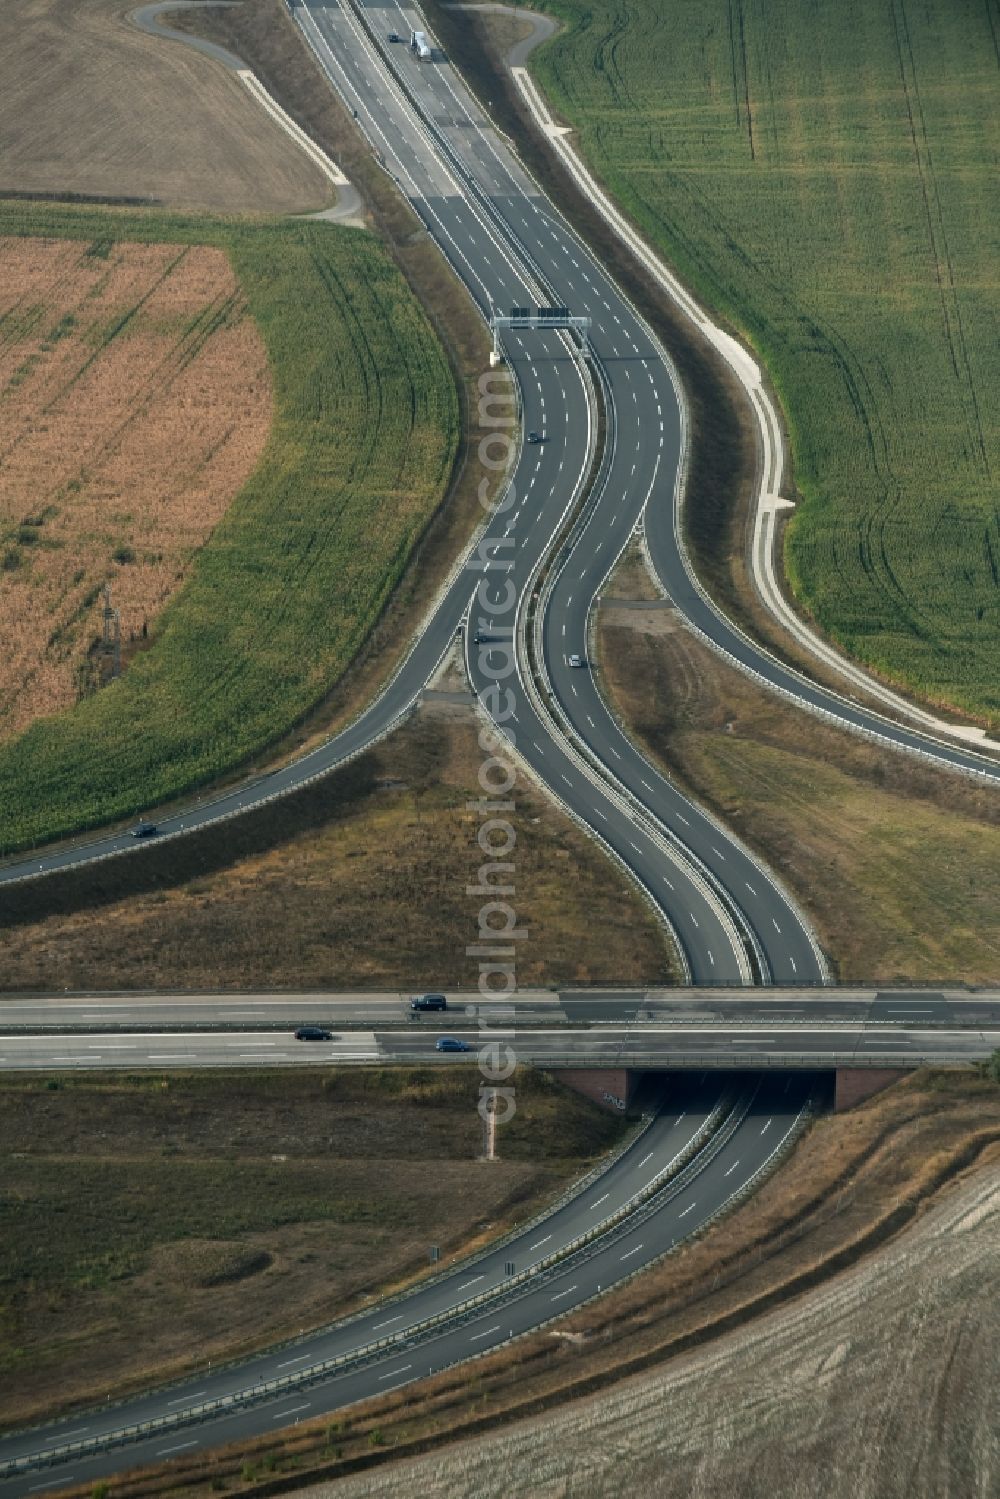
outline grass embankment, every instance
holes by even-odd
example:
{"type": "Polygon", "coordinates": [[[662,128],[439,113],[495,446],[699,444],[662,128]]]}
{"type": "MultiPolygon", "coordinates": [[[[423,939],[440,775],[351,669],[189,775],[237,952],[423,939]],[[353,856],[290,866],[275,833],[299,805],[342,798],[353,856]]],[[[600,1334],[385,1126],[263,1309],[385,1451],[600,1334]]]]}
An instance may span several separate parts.
{"type": "Polygon", "coordinates": [[[171,215],[7,204],[0,207],[0,232],[82,240],[85,253],[110,256],[119,241],[218,245],[227,252],[269,352],[276,412],[270,439],[256,470],[198,558],[188,584],[158,619],[152,645],[119,682],[63,714],[37,724],[0,753],[0,848],[7,851],[134,812],[219,776],[271,742],[308,711],[344,672],[373,627],[448,485],[458,439],[458,403],[446,360],[423,314],[385,251],[362,235],[322,223],[231,222],[171,215]]]}
{"type": "Polygon", "coordinates": [[[645,0],[624,12],[604,3],[543,0],[567,26],[532,58],[532,70],[557,111],[579,128],[581,149],[620,203],[705,301],[753,341],[776,383],[789,422],[800,506],[788,528],[787,565],[796,593],[824,629],[870,666],[929,699],[1000,724],[1000,540],[996,480],[1000,423],[1000,343],[997,339],[994,170],[998,141],[996,26],[975,0],[937,0],[920,8],[897,0],[877,8],[858,0],[818,8],[807,0],[693,0],[666,10],[645,0]]]}
{"type": "MultiPolygon", "coordinates": [[[[719,1225],[628,1285],[534,1336],[520,1340],[495,1355],[334,1418],[188,1462],[180,1459],[156,1473],[115,1482],[115,1493],[129,1499],[168,1493],[283,1492],[302,1485],[310,1473],[332,1479],[432,1448],[453,1447],[429,1459],[426,1469],[399,1469],[399,1476],[433,1494],[537,1492],[540,1473],[556,1476],[536,1442],[538,1464],[523,1488],[506,1465],[497,1468],[497,1482],[467,1477],[468,1446],[452,1444],[600,1389],[602,1402],[625,1399],[635,1383],[609,1393],[607,1385],[699,1348],[710,1358],[723,1334],[741,1329],[741,1345],[755,1346],[786,1318],[794,1356],[796,1328],[808,1329],[806,1291],[833,1299],[833,1309],[818,1320],[825,1332],[839,1309],[840,1271],[871,1264],[873,1280],[860,1294],[861,1321],[871,1327],[871,1289],[885,1283],[876,1253],[924,1213],[961,1171],[1000,1161],[1000,1090],[970,1073],[919,1073],[848,1114],[820,1119],[777,1174],[719,1225]],[[763,1311],[779,1314],[758,1323],[763,1311]]],[[[695,1403],[697,1421],[711,1429],[730,1422],[733,1413],[725,1402],[715,1403],[717,1387],[710,1374],[695,1403]]],[[[796,1388],[814,1389],[821,1363],[807,1363],[804,1356],[790,1360],[796,1388]]],[[[393,1474],[368,1471],[358,1481],[367,1492],[392,1491],[393,1474]]],[[[760,1362],[750,1358],[746,1399],[760,1401],[760,1362]]],[[[625,1418],[603,1436],[616,1453],[629,1424],[625,1418]]],[[[518,1445],[533,1429],[514,1426],[498,1440],[518,1445]]],[[[899,1264],[887,1279],[910,1305],[899,1264]]],[[[899,1448],[910,1455],[913,1426],[899,1433],[899,1448]]],[[[834,1336],[830,1353],[832,1370],[845,1355],[834,1336]]],[[[664,1440],[662,1403],[656,1404],[660,1451],[664,1440]]],[[[696,1462],[704,1463],[709,1433],[697,1445],[696,1462]]],[[[890,1250],[905,1262],[905,1238],[890,1250]]],[[[572,1409],[548,1421],[573,1420],[572,1409]]],[[[553,1452],[577,1451],[572,1441],[553,1452]]],[[[888,1376],[878,1387],[897,1388],[888,1376]]],[[[577,1470],[570,1482],[586,1484],[577,1470]]]]}
{"type": "MultiPolygon", "coordinates": [[[[0,924],[0,986],[4,991],[166,987],[201,989],[476,987],[478,964],[465,950],[476,938],[480,900],[465,894],[483,861],[477,840],[480,818],[465,806],[482,793],[476,776],[482,758],[471,709],[449,704],[430,707],[373,751],[313,786],[217,829],[6,892],[0,924]]],[[[529,938],[518,945],[517,974],[519,984],[676,982],[676,970],[652,912],[588,838],[530,784],[519,781],[512,794],[517,839],[514,904],[529,938]]]]}
{"type": "Polygon", "coordinates": [[[501,1161],[481,1164],[482,1124],[476,1109],[480,1074],[472,1067],[453,1070],[383,1069],[293,1074],[0,1077],[0,1399],[5,1423],[21,1422],[268,1343],[366,1305],[373,1295],[424,1270],[432,1243],[447,1256],[531,1216],[540,1203],[620,1137],[625,1124],[540,1074],[519,1070],[515,1078],[517,1112],[500,1132],[501,1161]]]}
{"type": "MultiPolygon", "coordinates": [[[[1000,965],[1000,920],[995,893],[1000,883],[1000,842],[996,798],[988,789],[874,747],[803,714],[755,686],[690,635],[670,609],[617,609],[608,594],[599,617],[599,652],[603,679],[615,708],[649,754],[731,826],[777,870],[808,913],[841,981],[989,983],[1000,965]]],[[[610,592],[642,598],[642,575],[632,565],[620,571],[610,592]]]]}

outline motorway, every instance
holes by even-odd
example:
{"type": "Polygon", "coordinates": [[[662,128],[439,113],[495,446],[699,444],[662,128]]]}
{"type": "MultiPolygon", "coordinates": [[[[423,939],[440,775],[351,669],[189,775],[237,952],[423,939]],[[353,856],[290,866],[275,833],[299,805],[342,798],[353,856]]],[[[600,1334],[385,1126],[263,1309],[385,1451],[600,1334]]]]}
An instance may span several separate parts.
{"type": "MultiPolygon", "coordinates": [[[[593,318],[592,341],[603,390],[607,435],[602,474],[548,592],[541,622],[540,689],[529,672],[527,601],[590,471],[596,430],[589,378],[562,335],[510,333],[504,348],[519,388],[523,428],[544,432],[547,442],[520,451],[498,531],[499,554],[453,576],[394,681],[351,727],[290,767],[163,820],[164,836],[181,835],[293,788],[356,755],[402,719],[469,614],[486,638],[476,648],[466,632],[470,676],[483,704],[507,635],[517,640],[515,710],[503,727],[523,761],[639,881],[671,924],[694,983],[822,983],[826,974],[808,927],[787,894],[741,845],[648,765],[609,716],[590,669],[569,666],[572,652],[586,658],[592,600],[643,514],[653,562],[678,608],[724,650],[747,649],[768,681],[777,666],[734,632],[694,585],[678,542],[675,489],[684,440],[683,417],[668,367],[653,336],[523,171],[445,61],[422,67],[401,48],[373,47],[359,16],[382,38],[390,27],[405,33],[417,17],[392,5],[299,7],[298,20],[325,70],[482,310],[556,301],[593,318]],[[412,99],[386,82],[389,51],[412,99]]],[[[710,1023],[660,1023],[649,995],[624,1025],[614,1008],[635,1001],[607,996],[585,1030],[572,1027],[574,1008],[590,1000],[559,996],[567,1024],[543,1027],[553,1001],[538,1001],[531,1028],[513,1032],[519,1058],[544,1064],[719,1067],[718,1080],[692,1078],[644,1136],[590,1188],[531,1233],[403,1298],[285,1349],[51,1428],[0,1440],[0,1464],[69,1441],[84,1442],[130,1422],[168,1417],[174,1424],[121,1450],[92,1456],[70,1451],[49,1483],[35,1471],[6,1479],[2,1491],[21,1494],[57,1483],[87,1483],[141,1462],[158,1461],[318,1415],[392,1389],[495,1346],[567,1310],[655,1259],[746,1189],[791,1133],[814,1087],[810,1068],[885,1057],[967,1060],[1000,1045],[1000,1032],[959,1026],[950,1017],[966,1000],[948,997],[946,1023],[920,1022],[913,995],[883,1025],[831,1012],[828,1023],[791,1019],[792,1001],[747,1025],[710,1010],[710,1023]],[[701,1137],[708,1116],[732,1104],[729,1124],[694,1156],[689,1174],[596,1243],[512,1290],[504,1288],[508,1260],[520,1275],[627,1203],[701,1137]],[[374,1338],[388,1344],[340,1372],[188,1425],[194,1409],[368,1346],[374,1338]],[[760,1053],[795,1070],[749,1082],[738,1071],[760,1053]],[[415,1325],[442,1314],[444,1325],[418,1332],[415,1325]],[[455,1309],[487,1292],[490,1299],[459,1314],[455,1309]]],[[[264,1027],[222,1032],[144,1031],[84,1032],[0,1036],[0,1065],[9,1068],[235,1066],[403,1060],[463,1065],[433,1051],[434,1037],[453,1028],[451,1016],[388,1030],[358,1022],[331,1043],[297,1044],[264,1027]]],[[[0,869],[0,882],[21,879],[136,848],[124,833],[19,861],[0,869]]],[[[83,1024],[101,1023],[112,1003],[60,998],[52,1006],[92,1006],[83,1024]]],[[[1000,775],[974,754],[931,747],[940,758],[1000,775]]],[[[922,737],[878,720],[879,729],[900,745],[922,737]]],[[[217,1006],[241,1005],[252,1022],[257,1004],[244,995],[217,1006]]],[[[371,1000],[347,999],[347,1008],[370,1015],[371,1000]]],[[[179,1013],[183,1001],[155,999],[179,1013]]]]}
{"type": "Polygon", "coordinates": [[[875,1026],[895,1025],[1000,1028],[1000,989],[771,988],[761,991],[710,988],[521,990],[507,1002],[484,1002],[476,991],[448,991],[446,1013],[415,1015],[409,1009],[410,994],[395,992],[210,993],[98,992],[0,996],[0,1035],[51,1031],[112,1034],[121,1029],[166,1031],[294,1029],[304,1023],[373,1031],[397,1026],[421,1033],[463,1032],[479,1028],[627,1025],[638,1021],[662,1026],[767,1025],[777,1020],[787,1024],[875,1026]]]}
{"type": "Polygon", "coordinates": [[[536,1221],[514,1237],[403,1296],[381,1303],[352,1319],[236,1365],[214,1369],[115,1407],[81,1412],[60,1423],[0,1438],[0,1492],[15,1496],[71,1483],[83,1485],[127,1468],[198,1451],[311,1418],[388,1391],[496,1347],[579,1304],[659,1257],[743,1192],[789,1139],[814,1089],[808,1073],[761,1079],[733,1074],[679,1082],[654,1121],[609,1168],[548,1216],[536,1221]],[[79,1447],[136,1422],[166,1420],[167,1427],[116,1450],[87,1455],[79,1447]],[[310,1371],[323,1360],[347,1356],[346,1367],[315,1379],[310,1371]],[[193,1417],[206,1401],[231,1401],[227,1407],[192,1425],[193,1417]],[[289,1381],[279,1392],[259,1391],[272,1378],[289,1381]],[[31,1461],[24,1471],[4,1474],[4,1464],[31,1461]],[[585,1235],[592,1241],[558,1259],[585,1235]],[[425,1327],[426,1319],[444,1316],[443,1324],[425,1327]],[[54,1464],[47,1474],[38,1471],[41,1462],[54,1464]]]}
{"type": "MultiPolygon", "coordinates": [[[[660,579],[685,617],[719,647],[789,691],[782,669],[731,628],[696,585],[679,540],[677,478],[684,444],[683,413],[666,359],[653,335],[523,169],[445,60],[421,65],[406,48],[384,40],[390,27],[405,35],[420,17],[399,5],[299,5],[296,17],[334,87],[353,110],[379,156],[487,317],[494,308],[556,303],[592,317],[590,340],[607,419],[604,462],[587,507],[545,588],[537,627],[539,684],[529,665],[527,603],[584,486],[594,452],[595,418],[591,381],[564,333],[509,331],[504,351],[518,388],[523,429],[543,432],[546,442],[522,448],[494,522],[491,547],[471,559],[480,578],[460,567],[436,603],[402,668],[375,702],[349,728],[290,766],[160,820],[162,837],[179,836],[300,786],[361,752],[402,720],[467,618],[485,638],[477,644],[466,630],[467,664],[474,688],[528,768],[639,882],[672,929],[692,983],[823,983],[827,972],[812,933],[788,893],[732,835],[682,795],[639,754],[608,711],[586,656],[593,598],[641,518],[660,579]],[[502,714],[491,691],[513,654],[517,683],[502,714]]],[[[0,882],[29,878],[126,851],[136,852],[136,841],[123,832],[0,866],[0,882]]],[[[1000,777],[1000,769],[968,750],[930,746],[951,763],[1000,777]]],[[[903,744],[927,740],[872,716],[869,726],[903,744]]]]}
{"type": "Polygon", "coordinates": [[[333,1033],[330,1041],[298,1042],[292,1030],[240,1028],[228,1029],[67,1030],[0,1034],[0,1069],[7,1071],[285,1067],[388,1063],[453,1066],[472,1060],[480,1047],[508,1046],[519,1062],[542,1067],[673,1069],[686,1067],[831,1068],[847,1065],[907,1066],[966,1063],[984,1059],[1000,1046],[1000,1026],[898,1018],[870,1021],[833,1018],[824,1022],[774,1013],[768,1018],[664,1023],[655,1017],[621,1025],[609,1021],[581,1029],[570,1024],[471,1031],[436,1018],[413,1029],[376,1030],[351,1029],[333,1033]],[[469,1053],[438,1053],[435,1042],[442,1035],[464,1039],[469,1053]]]}

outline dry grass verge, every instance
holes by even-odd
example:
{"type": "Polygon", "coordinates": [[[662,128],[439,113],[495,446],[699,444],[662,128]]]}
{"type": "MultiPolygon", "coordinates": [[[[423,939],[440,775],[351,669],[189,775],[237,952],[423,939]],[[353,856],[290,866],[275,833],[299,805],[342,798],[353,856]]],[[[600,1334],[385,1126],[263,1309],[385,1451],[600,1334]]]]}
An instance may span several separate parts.
{"type": "Polygon", "coordinates": [[[90,196],[109,201],[127,200],[222,212],[299,212],[322,207],[331,197],[329,183],[302,151],[269,118],[230,71],[192,50],[142,34],[126,20],[137,0],[25,0],[0,7],[0,137],[4,142],[0,195],[12,191],[54,196],[90,196]]]}
{"type": "MultiPolygon", "coordinates": [[[[464,951],[475,938],[478,903],[465,894],[483,859],[476,840],[479,821],[464,805],[479,794],[477,772],[481,760],[471,708],[434,700],[416,719],[366,756],[304,791],[217,829],[5,893],[0,933],[4,990],[181,987],[215,990],[229,988],[474,987],[479,967],[464,951]]],[[[593,982],[671,982],[675,977],[659,926],[640,898],[586,837],[530,785],[520,780],[516,789],[516,902],[520,923],[531,930],[518,955],[518,982],[523,985],[593,982]]]]}
{"type": "MultiPolygon", "coordinates": [[[[730,668],[684,629],[673,610],[621,608],[608,601],[599,620],[600,669],[614,707],[648,753],[734,829],[780,873],[808,913],[842,982],[991,982],[1000,967],[1000,918],[994,893],[1000,884],[997,799],[971,781],[932,769],[827,726],[770,695],[730,668]]],[[[616,591],[642,598],[645,590],[632,562],[630,572],[619,574],[616,591]]]]}
{"type": "MultiPolygon", "coordinates": [[[[610,1294],[551,1329],[519,1341],[496,1355],[356,1409],[326,1424],[285,1433],[280,1439],[239,1444],[206,1460],[180,1461],[158,1472],[116,1481],[114,1493],[130,1499],[167,1493],[239,1492],[278,1493],[306,1484],[311,1475],[333,1477],[364,1469],[363,1492],[394,1492],[395,1474],[367,1471],[400,1457],[451,1444],[600,1389],[608,1402],[607,1385],[744,1328],[743,1338],[759,1338],[772,1321],[755,1321],[767,1310],[800,1325],[813,1303],[802,1295],[854,1266],[878,1278],[881,1261],[868,1258],[939,1200],[959,1174],[989,1164],[994,1181],[1000,1157],[1000,1090],[968,1073],[923,1073],[915,1075],[851,1113],[819,1120],[782,1170],[725,1221],[616,1293],[610,1294]]],[[[461,1447],[415,1468],[401,1467],[399,1478],[412,1485],[416,1472],[428,1474],[427,1493],[536,1493],[547,1463],[515,1483],[508,1467],[474,1491],[465,1486],[461,1465],[475,1448],[461,1447]],[[443,1474],[455,1479],[455,1488],[434,1487],[443,1474]]],[[[843,1282],[834,1278],[821,1295],[836,1300],[843,1282]]],[[[497,1440],[517,1448],[521,1426],[497,1440]]],[[[905,1256],[906,1238],[893,1253],[905,1256]]],[[[344,1493],[361,1492],[348,1482],[344,1493]]]]}
{"type": "Polygon", "coordinates": [[[425,1272],[431,1243],[448,1257],[525,1220],[587,1162],[617,1141],[625,1125],[546,1077],[521,1070],[516,1079],[518,1111],[501,1133],[501,1161],[481,1164],[482,1125],[477,1110],[479,1074],[473,1067],[444,1071],[408,1068],[279,1073],[0,1077],[0,1238],[0,1405],[5,1423],[21,1423],[237,1355],[365,1307],[385,1287],[425,1272]]]}

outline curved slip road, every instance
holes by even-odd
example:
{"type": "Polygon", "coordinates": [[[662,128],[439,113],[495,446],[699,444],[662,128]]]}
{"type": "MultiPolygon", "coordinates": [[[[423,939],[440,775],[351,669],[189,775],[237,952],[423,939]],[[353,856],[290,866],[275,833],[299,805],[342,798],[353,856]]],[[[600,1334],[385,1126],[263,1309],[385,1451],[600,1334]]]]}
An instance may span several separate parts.
{"type": "MultiPolygon", "coordinates": [[[[100,1417],[100,1428],[89,1418],[88,1435],[119,1428],[127,1420],[140,1420],[177,1410],[194,1401],[226,1397],[299,1366],[359,1349],[500,1286],[506,1279],[506,1265],[512,1259],[520,1272],[604,1224],[657,1179],[682,1153],[689,1151],[712,1119],[716,1120],[731,1107],[735,1086],[722,1076],[702,1082],[680,1083],[669,1110],[662,1112],[605,1171],[594,1174],[586,1190],[579,1191],[508,1241],[462,1263],[435,1280],[292,1344],[131,1400],[100,1417]]],[[[79,1432],[83,1422],[75,1417],[46,1428],[0,1438],[0,1464],[51,1445],[63,1435],[79,1432]]],[[[382,1351],[391,1357],[394,1345],[382,1351]]],[[[215,1432],[213,1442],[225,1439],[215,1432]]]]}
{"type": "MultiPolygon", "coordinates": [[[[551,727],[518,738],[518,751],[547,784],[630,868],[671,922],[695,982],[823,980],[823,963],[805,923],[788,896],[730,836],[677,794],[620,735],[593,686],[571,680],[554,634],[584,641],[593,591],[640,515],[660,578],[690,624],[772,684],[843,718],[844,704],[768,658],[724,620],[694,582],[680,545],[675,497],[683,419],[662,353],[647,329],[497,137],[455,74],[442,62],[421,66],[402,46],[373,48],[358,19],[364,15],[379,38],[393,20],[401,34],[417,16],[396,7],[299,7],[299,22],[337,89],[358,112],[359,122],[483,310],[555,299],[594,317],[593,341],[607,392],[613,465],[546,612],[544,663],[563,719],[586,749],[587,768],[551,727]],[[386,81],[385,58],[390,56],[421,112],[386,81]],[[607,785],[595,806],[594,768],[607,785]]],[[[587,394],[563,343],[552,334],[511,335],[508,353],[523,394],[525,427],[534,419],[545,432],[563,417],[563,454],[557,473],[543,471],[551,446],[523,452],[513,478],[526,501],[510,572],[535,576],[549,541],[566,515],[587,465],[580,408],[587,394]],[[566,462],[580,455],[577,474],[566,462]]],[[[345,762],[391,729],[406,712],[452,637],[468,602],[468,579],[459,575],[434,612],[406,663],[381,698],[345,732],[291,767],[163,821],[165,833],[180,833],[246,809],[345,762]]],[[[135,848],[121,833],[0,868],[0,884],[135,848]]],[[[872,733],[925,752],[930,741],[860,710],[846,710],[872,733]]],[[[970,752],[933,749],[940,759],[990,775],[1000,772],[970,752]]],[[[527,705],[528,728],[544,728],[545,704],[527,705]]]]}
{"type": "Polygon", "coordinates": [[[209,1373],[110,1410],[85,1411],[63,1423],[0,1439],[0,1464],[32,1461],[32,1467],[0,1478],[0,1493],[18,1495],[71,1483],[87,1483],[125,1469],[214,1446],[322,1415],[405,1384],[484,1352],[567,1311],[652,1262],[706,1222],[749,1185],[790,1136],[812,1092],[812,1078],[798,1075],[746,1083],[718,1132],[682,1173],[625,1221],[551,1270],[503,1293],[507,1263],[513,1261],[516,1275],[542,1259],[555,1242],[567,1243],[611,1215],[614,1203],[625,1203],[696,1138],[719,1096],[696,1085],[673,1110],[662,1114],[613,1166],[578,1196],[524,1234],[432,1284],[347,1322],[238,1366],[209,1373]],[[191,1425],[181,1416],[206,1400],[243,1390],[273,1376],[300,1380],[272,1397],[191,1425]],[[73,1449],[55,1466],[58,1447],[98,1439],[132,1421],[172,1415],[173,1427],[92,1457],[73,1449]],[[304,1371],[320,1359],[363,1346],[372,1338],[395,1340],[372,1359],[332,1377],[302,1383],[304,1371]],[[467,1305],[486,1287],[499,1294],[422,1334],[401,1332],[425,1316],[467,1305]],[[50,1468],[34,1465],[47,1452],[50,1468]]]}
{"type": "MultiPolygon", "coordinates": [[[[786,977],[802,982],[822,981],[824,967],[805,924],[784,893],[724,833],[676,793],[628,744],[589,743],[585,760],[564,740],[527,676],[523,650],[518,651],[517,713],[505,729],[520,756],[578,820],[587,825],[642,885],[673,928],[691,981],[731,983],[786,977]],[[759,898],[748,888],[720,897],[748,861],[758,876],[759,898]],[[628,785],[604,765],[623,753],[628,785]]],[[[402,91],[386,86],[384,61],[350,8],[321,7],[297,12],[321,62],[485,315],[494,306],[532,305],[549,299],[566,251],[560,223],[457,83],[412,63],[402,47],[394,51],[417,81],[418,109],[402,91]],[[545,224],[545,242],[527,257],[518,236],[530,211],[545,224]],[[443,119],[454,140],[442,141],[443,119]]],[[[592,456],[594,429],[591,386],[564,335],[549,333],[510,334],[505,351],[519,387],[523,428],[544,432],[546,443],[522,449],[512,478],[515,501],[491,527],[499,548],[484,565],[471,612],[476,621],[501,595],[486,590],[497,572],[512,583],[520,625],[531,586],[582,489],[592,456]]],[[[644,435],[645,380],[658,361],[657,349],[606,278],[593,266],[605,303],[594,319],[594,338],[608,376],[609,454],[594,505],[601,521],[584,528],[572,551],[572,569],[586,587],[607,569],[658,483],[672,483],[681,452],[677,403],[662,404],[650,380],[657,421],[644,435]]],[[[163,836],[180,835],[293,789],[364,749],[400,721],[446,649],[468,608],[473,578],[460,572],[453,580],[403,666],[382,696],[345,732],[290,767],[161,821],[163,836]]],[[[29,877],[136,848],[126,832],[78,847],[56,850],[0,868],[0,882],[29,877]]],[[[574,241],[577,281],[566,293],[582,299],[593,282],[583,248],[574,241]]],[[[481,692],[488,683],[490,651],[469,662],[473,683],[481,692]]]]}

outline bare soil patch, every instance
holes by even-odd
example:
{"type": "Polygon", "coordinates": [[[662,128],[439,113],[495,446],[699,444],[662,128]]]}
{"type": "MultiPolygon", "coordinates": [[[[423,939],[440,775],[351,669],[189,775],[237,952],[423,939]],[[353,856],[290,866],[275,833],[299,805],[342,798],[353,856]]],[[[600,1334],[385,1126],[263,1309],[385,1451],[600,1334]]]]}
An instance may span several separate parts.
{"type": "Polygon", "coordinates": [[[428,1272],[428,1246],[440,1246],[445,1259],[529,1217],[589,1160],[615,1143],[625,1125],[543,1075],[517,1073],[518,1112],[501,1133],[501,1160],[479,1163],[483,1128],[477,1110],[479,1073],[474,1067],[439,1072],[418,1069],[269,1073],[0,1079],[0,1231],[0,1401],[4,1423],[22,1422],[261,1346],[363,1308],[389,1285],[428,1272]]]}
{"type": "MultiPolygon", "coordinates": [[[[477,724],[470,707],[433,699],[416,719],[373,751],[311,788],[214,830],[38,884],[13,887],[5,898],[0,930],[0,983],[5,990],[121,987],[243,988],[474,987],[479,969],[465,948],[476,939],[479,903],[465,894],[483,861],[477,838],[480,819],[465,804],[479,796],[477,724]]],[[[585,835],[521,777],[515,788],[516,910],[529,935],[518,953],[518,983],[525,985],[677,981],[663,933],[646,904],[585,835]]]]}
{"type": "Polygon", "coordinates": [[[179,43],[142,34],[126,19],[137,0],[26,0],[0,7],[0,132],[4,144],[0,190],[59,195],[90,195],[114,202],[127,198],[173,206],[230,212],[295,212],[321,208],[330,201],[330,186],[316,167],[251,98],[234,73],[179,43]]]}
{"type": "Polygon", "coordinates": [[[120,617],[124,659],[145,641],[151,623],[184,580],[191,561],[254,468],[266,442],[271,421],[271,386],[266,353],[225,253],[215,248],[8,238],[0,239],[4,274],[0,301],[0,629],[6,645],[0,667],[0,737],[13,737],[36,718],[69,706],[107,677],[112,661],[99,653],[106,582],[120,617]]]}

